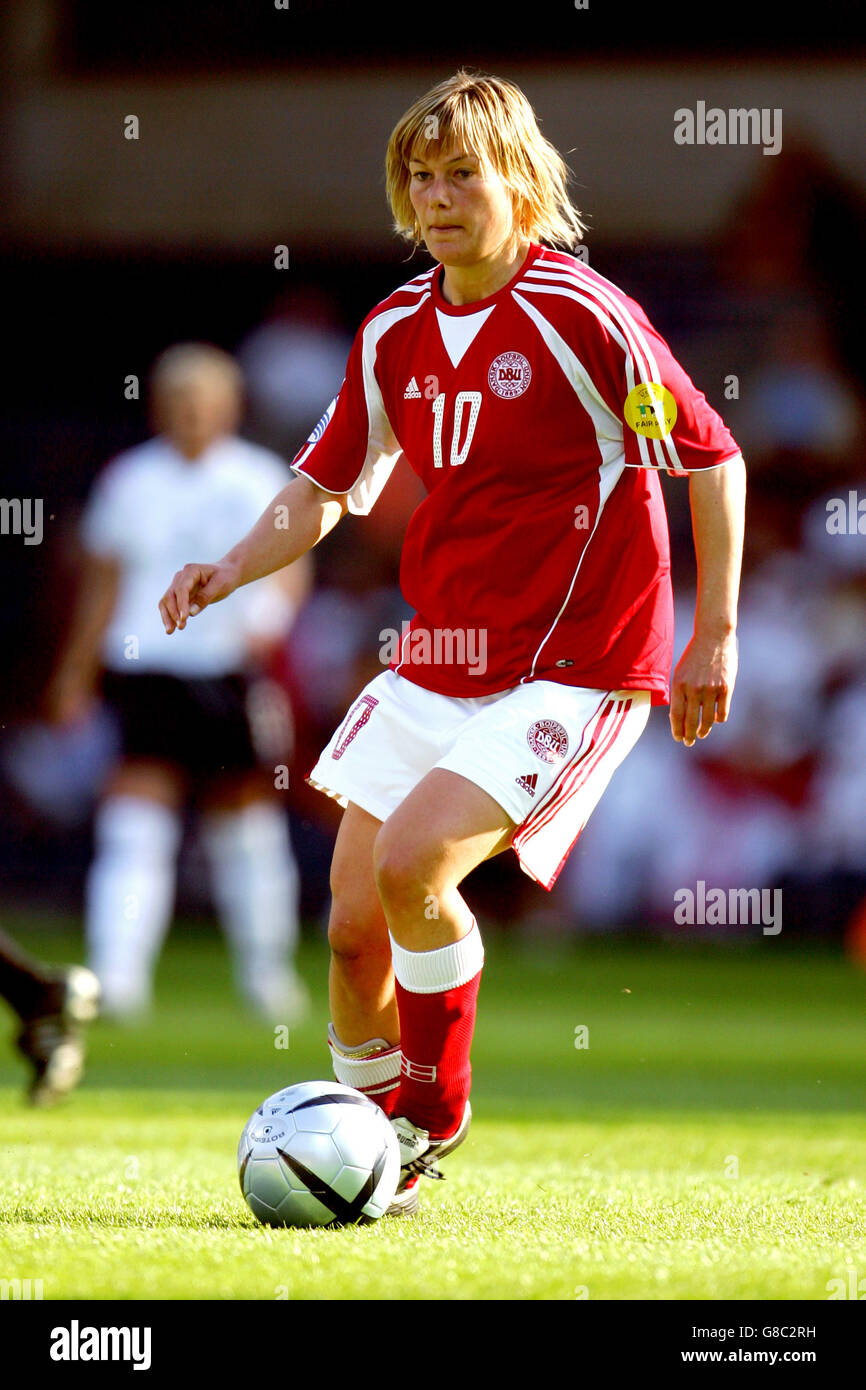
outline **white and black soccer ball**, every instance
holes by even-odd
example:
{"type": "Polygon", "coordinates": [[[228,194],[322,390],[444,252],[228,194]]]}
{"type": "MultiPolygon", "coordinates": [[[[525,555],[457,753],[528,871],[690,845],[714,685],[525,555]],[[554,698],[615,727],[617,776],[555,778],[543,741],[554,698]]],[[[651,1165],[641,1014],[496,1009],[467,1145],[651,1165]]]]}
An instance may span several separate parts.
{"type": "Polygon", "coordinates": [[[335,1082],[313,1081],[291,1086],[267,1098],[252,1115],[243,1130],[238,1147],[238,1170],[242,1194],[258,1221],[273,1226],[306,1227],[353,1224],[379,1219],[391,1204],[400,1176],[400,1151],[395,1132],[383,1111],[360,1092],[335,1082]]]}

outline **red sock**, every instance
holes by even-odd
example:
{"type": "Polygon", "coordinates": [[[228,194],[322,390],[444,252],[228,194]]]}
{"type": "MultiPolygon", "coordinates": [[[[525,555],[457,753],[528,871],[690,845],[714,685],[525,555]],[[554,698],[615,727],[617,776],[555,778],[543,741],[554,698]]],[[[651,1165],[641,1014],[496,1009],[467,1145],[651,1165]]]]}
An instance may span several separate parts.
{"type": "Polygon", "coordinates": [[[396,1108],[400,1093],[400,1089],[399,1085],[395,1085],[386,1092],[370,1093],[369,1098],[379,1105],[389,1119],[399,1113],[396,1108]]]}
{"type": "Polygon", "coordinates": [[[401,1033],[401,1081],[396,1112],[430,1133],[434,1139],[453,1135],[462,1120],[471,1085],[470,1050],[476,1015],[476,1004],[484,956],[480,935],[475,920],[469,933],[457,943],[430,952],[408,952],[391,939],[401,1033]]]}

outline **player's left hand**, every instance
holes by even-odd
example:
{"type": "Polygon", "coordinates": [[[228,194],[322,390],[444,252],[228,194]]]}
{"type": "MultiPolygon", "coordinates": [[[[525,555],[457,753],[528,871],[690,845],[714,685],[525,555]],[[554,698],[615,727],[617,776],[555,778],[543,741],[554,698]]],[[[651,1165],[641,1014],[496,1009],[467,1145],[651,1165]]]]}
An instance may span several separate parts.
{"type": "Polygon", "coordinates": [[[698,737],[702,739],[708,735],[714,723],[727,721],[738,668],[738,654],[736,633],[720,638],[710,638],[696,633],[687,647],[675,670],[672,684],[670,718],[672,738],[690,748],[698,737]]]}

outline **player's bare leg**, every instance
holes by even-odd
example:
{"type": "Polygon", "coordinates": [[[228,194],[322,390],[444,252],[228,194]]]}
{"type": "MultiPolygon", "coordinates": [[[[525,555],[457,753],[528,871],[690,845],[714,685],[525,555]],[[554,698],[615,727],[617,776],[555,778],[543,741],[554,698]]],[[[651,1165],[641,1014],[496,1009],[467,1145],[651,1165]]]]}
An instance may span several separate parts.
{"type": "Polygon", "coordinates": [[[383,826],[373,847],[376,881],[390,933],[401,1033],[401,1077],[395,1124],[403,1155],[404,1190],[414,1172],[439,1176],[433,1161],[448,1154],[465,1136],[471,1114],[468,1101],[471,1082],[470,1051],[484,953],[477,924],[458,887],[476,865],[507,847],[515,827],[496,801],[475,784],[450,771],[434,768],[410,793],[383,826]]]}
{"type": "Polygon", "coordinates": [[[474,783],[450,771],[434,768],[413,790],[385,822],[374,846],[374,865],[377,887],[391,934],[404,949],[417,952],[433,950],[460,941],[472,927],[474,918],[457,886],[477,865],[508,847],[515,825],[495,800],[474,783]]]}
{"type": "Polygon", "coordinates": [[[103,799],[126,796],[146,800],[176,810],[180,807],[186,790],[185,775],[173,765],[155,760],[138,760],[128,759],[118,764],[110,774],[103,790],[103,799]]]}
{"type": "Polygon", "coordinates": [[[335,1075],[343,1083],[364,1091],[390,1114],[398,1093],[400,1074],[399,1024],[389,934],[373,871],[373,847],[383,823],[351,802],[345,811],[337,837],[331,868],[332,905],[329,928],[331,1025],[329,1038],[335,1075]]]}
{"type": "Polygon", "coordinates": [[[381,1036],[392,1045],[399,1043],[399,1022],[395,997],[388,926],[378,892],[373,869],[373,847],[383,823],[351,802],[344,814],[337,837],[331,867],[332,904],[329,927],[331,962],[329,975],[331,1018],[338,1036],[349,1046],[354,1047],[375,1036],[381,1036]]]}
{"type": "Polygon", "coordinates": [[[234,812],[246,806],[262,801],[274,802],[277,798],[271,777],[257,768],[232,774],[222,774],[210,781],[202,797],[202,803],[205,810],[216,814],[234,812]]]}

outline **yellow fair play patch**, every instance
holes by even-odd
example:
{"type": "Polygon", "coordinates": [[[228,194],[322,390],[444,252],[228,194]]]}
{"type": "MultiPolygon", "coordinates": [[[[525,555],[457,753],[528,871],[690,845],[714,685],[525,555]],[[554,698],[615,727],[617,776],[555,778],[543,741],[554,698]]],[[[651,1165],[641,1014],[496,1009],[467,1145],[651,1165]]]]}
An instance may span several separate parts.
{"type": "Polygon", "coordinates": [[[665,438],[672,430],[677,418],[677,407],[675,399],[671,392],[659,383],[640,383],[629,392],[624,405],[624,417],[627,423],[636,434],[655,439],[665,438]]]}

